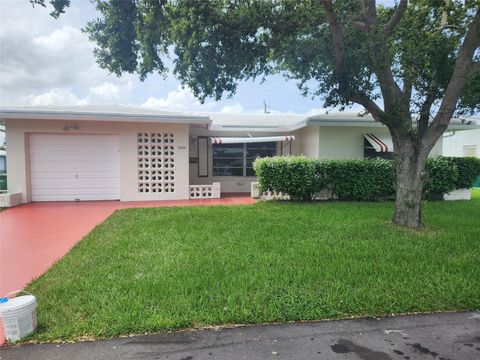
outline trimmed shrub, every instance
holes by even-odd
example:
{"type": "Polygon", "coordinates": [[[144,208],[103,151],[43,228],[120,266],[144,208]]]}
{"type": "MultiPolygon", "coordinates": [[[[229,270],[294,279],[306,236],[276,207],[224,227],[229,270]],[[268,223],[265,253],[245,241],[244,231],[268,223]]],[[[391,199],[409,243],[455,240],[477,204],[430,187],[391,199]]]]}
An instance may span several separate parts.
{"type": "Polygon", "coordinates": [[[314,190],[318,185],[318,181],[316,175],[314,162],[304,157],[299,156],[297,157],[284,157],[262,158],[256,159],[253,165],[255,171],[259,179],[260,187],[260,191],[266,191],[270,190],[289,194],[293,200],[309,200],[313,198],[314,190]]]}
{"type": "Polygon", "coordinates": [[[445,157],[456,166],[458,170],[458,177],[455,183],[455,189],[471,188],[474,184],[480,175],[480,159],[472,157],[445,157]]]}
{"type": "Polygon", "coordinates": [[[329,161],[330,169],[330,175],[329,179],[333,185],[333,193],[341,200],[367,200],[371,201],[393,196],[394,190],[394,176],[393,165],[391,161],[377,159],[379,160],[357,160],[329,161]]]}
{"type": "Polygon", "coordinates": [[[274,191],[289,194],[293,200],[311,200],[318,192],[329,190],[341,200],[375,200],[392,196],[394,192],[393,184],[394,175],[392,162],[387,160],[314,160],[303,157],[291,156],[293,157],[278,157],[257,159],[254,163],[254,169],[258,177],[261,191],[274,191]]]}
{"type": "MultiPolygon", "coordinates": [[[[395,180],[394,163],[390,160],[375,159],[365,160],[325,160],[311,159],[301,156],[261,158],[255,160],[253,166],[258,178],[261,191],[274,191],[289,194],[292,200],[311,200],[320,192],[329,192],[340,200],[362,200],[371,201],[394,197],[395,191],[395,180]]],[[[480,160],[473,158],[454,158],[438,157],[428,159],[426,166],[427,175],[424,187],[424,197],[431,199],[438,197],[455,189],[470,187],[480,172],[480,160]]]]}
{"type": "Polygon", "coordinates": [[[437,157],[435,158],[429,158],[426,163],[427,177],[425,182],[423,191],[426,198],[441,198],[441,195],[448,193],[456,189],[456,185],[458,177],[458,170],[455,164],[447,158],[443,157],[437,157]]]}

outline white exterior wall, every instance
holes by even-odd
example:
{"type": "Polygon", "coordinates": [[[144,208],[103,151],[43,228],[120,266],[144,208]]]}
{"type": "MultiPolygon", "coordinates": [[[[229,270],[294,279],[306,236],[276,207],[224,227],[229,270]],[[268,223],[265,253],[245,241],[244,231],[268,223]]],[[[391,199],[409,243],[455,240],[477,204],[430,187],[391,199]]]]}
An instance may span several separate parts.
{"type": "Polygon", "coordinates": [[[320,141],[319,143],[320,135],[320,126],[307,126],[299,131],[301,141],[299,142],[300,146],[300,150],[299,153],[309,158],[315,159],[319,157],[320,151],[320,141]]]}
{"type": "Polygon", "coordinates": [[[475,129],[473,130],[457,131],[453,136],[443,137],[443,155],[448,156],[460,157],[465,156],[464,149],[465,146],[476,146],[476,157],[480,157],[480,129],[475,129]]]}
{"type": "MultiPolygon", "coordinates": [[[[221,193],[249,193],[251,190],[251,183],[257,180],[256,177],[230,176],[221,176],[217,177],[213,176],[213,155],[211,141],[208,141],[208,177],[198,177],[198,163],[193,162],[189,164],[190,184],[195,185],[211,184],[214,182],[221,182],[221,193]]],[[[205,127],[190,126],[189,154],[190,158],[198,158],[198,147],[197,136],[216,137],[240,137],[249,136],[244,132],[236,132],[214,131],[209,130],[205,127]]],[[[291,154],[299,154],[299,149],[301,140],[298,133],[292,133],[296,136],[296,140],[292,141],[291,154]]],[[[251,132],[254,137],[266,136],[291,135],[291,134],[264,132],[251,132]]],[[[277,155],[281,155],[280,143],[277,144],[277,155]]]]}
{"type": "Polygon", "coordinates": [[[8,143],[9,157],[7,164],[8,182],[8,191],[14,193],[20,191],[23,195],[23,201],[28,203],[31,199],[29,165],[29,134],[35,133],[70,134],[110,134],[119,136],[120,144],[120,185],[122,201],[165,200],[189,199],[189,176],[188,155],[189,143],[188,139],[189,125],[185,124],[133,123],[107,122],[44,120],[10,120],[6,119],[6,135],[8,143]],[[138,193],[137,134],[140,132],[174,133],[175,139],[175,191],[171,193],[138,193]],[[65,131],[64,127],[73,124],[78,125],[78,130],[65,131]]]}
{"type": "MultiPolygon", "coordinates": [[[[382,127],[374,127],[370,128],[360,127],[332,127],[322,126],[319,131],[319,159],[363,159],[364,153],[364,134],[368,133],[389,134],[387,129],[382,127]]],[[[440,140],[431,151],[430,156],[438,156],[442,154],[442,141],[440,140]]]]}

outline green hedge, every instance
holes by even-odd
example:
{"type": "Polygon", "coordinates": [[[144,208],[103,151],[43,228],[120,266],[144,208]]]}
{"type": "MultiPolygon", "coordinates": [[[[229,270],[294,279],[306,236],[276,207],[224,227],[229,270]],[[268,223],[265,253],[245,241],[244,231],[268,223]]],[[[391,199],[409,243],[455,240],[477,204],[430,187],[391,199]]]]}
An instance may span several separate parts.
{"type": "MultiPolygon", "coordinates": [[[[392,198],[395,192],[394,188],[395,176],[393,161],[377,159],[373,160],[314,160],[300,156],[278,157],[257,159],[254,163],[254,168],[259,180],[261,191],[274,191],[289,194],[293,200],[311,200],[315,194],[322,192],[333,194],[340,200],[374,200],[392,198]]],[[[425,183],[424,192],[425,197],[434,197],[434,195],[447,193],[455,189],[471,187],[476,178],[480,173],[480,159],[470,158],[456,158],[438,157],[427,160],[427,179],[425,183]]]]}
{"type": "Polygon", "coordinates": [[[459,172],[455,163],[448,158],[442,157],[437,157],[435,158],[429,158],[426,165],[427,175],[423,190],[425,198],[435,198],[433,199],[442,198],[442,194],[448,193],[456,189],[457,189],[457,183],[459,176],[459,172]]]}
{"type": "Polygon", "coordinates": [[[455,188],[458,189],[464,188],[468,188],[472,187],[472,184],[475,184],[478,176],[480,175],[480,159],[472,157],[446,157],[444,158],[453,163],[458,169],[458,177],[455,183],[455,188]]]}

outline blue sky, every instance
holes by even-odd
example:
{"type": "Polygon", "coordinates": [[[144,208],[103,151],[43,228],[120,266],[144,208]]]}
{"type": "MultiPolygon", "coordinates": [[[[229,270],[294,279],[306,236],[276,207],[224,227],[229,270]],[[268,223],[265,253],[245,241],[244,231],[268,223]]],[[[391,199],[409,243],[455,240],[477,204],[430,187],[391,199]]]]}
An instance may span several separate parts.
{"type": "MultiPolygon", "coordinates": [[[[314,114],[324,112],[321,99],[317,98],[313,100],[302,96],[293,81],[287,81],[280,75],[268,77],[264,83],[250,81],[241,83],[233,98],[220,101],[207,100],[205,105],[200,105],[188,89],[182,89],[179,82],[171,76],[165,80],[156,75],[151,75],[143,84],[133,75],[127,75],[117,78],[97,66],[92,53],[93,45],[80,30],[87,22],[97,16],[94,6],[87,0],[72,0],[72,7],[57,21],[48,15],[50,10],[38,7],[33,9],[28,0],[2,0],[0,4],[2,19],[0,26],[0,105],[4,107],[19,105],[52,105],[119,104],[141,106],[159,109],[189,112],[193,111],[254,112],[262,111],[264,99],[273,112],[286,112],[314,114]]],[[[389,5],[395,1],[381,1],[389,5]]]]}

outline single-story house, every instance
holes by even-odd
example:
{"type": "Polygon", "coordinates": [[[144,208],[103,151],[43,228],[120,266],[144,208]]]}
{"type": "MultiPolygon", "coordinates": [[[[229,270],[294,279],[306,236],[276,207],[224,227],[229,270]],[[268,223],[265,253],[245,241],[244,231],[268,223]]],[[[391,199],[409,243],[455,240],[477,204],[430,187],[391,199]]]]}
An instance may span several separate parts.
{"type": "MultiPolygon", "coordinates": [[[[386,127],[367,116],[346,112],[314,116],[267,114],[188,114],[161,112],[129,107],[84,106],[80,107],[15,108],[0,110],[0,121],[5,122],[9,159],[7,163],[8,192],[19,194],[22,202],[39,201],[110,200],[134,201],[153,200],[168,200],[215,197],[220,193],[250,193],[251,183],[256,180],[252,167],[253,160],[258,157],[278,155],[304,155],[311,158],[332,159],[359,159],[371,157],[392,158],[393,145],[386,127]]],[[[456,131],[474,128],[473,123],[453,119],[450,130],[456,131]]],[[[442,154],[442,140],[432,150],[433,156],[442,154]]]]}

